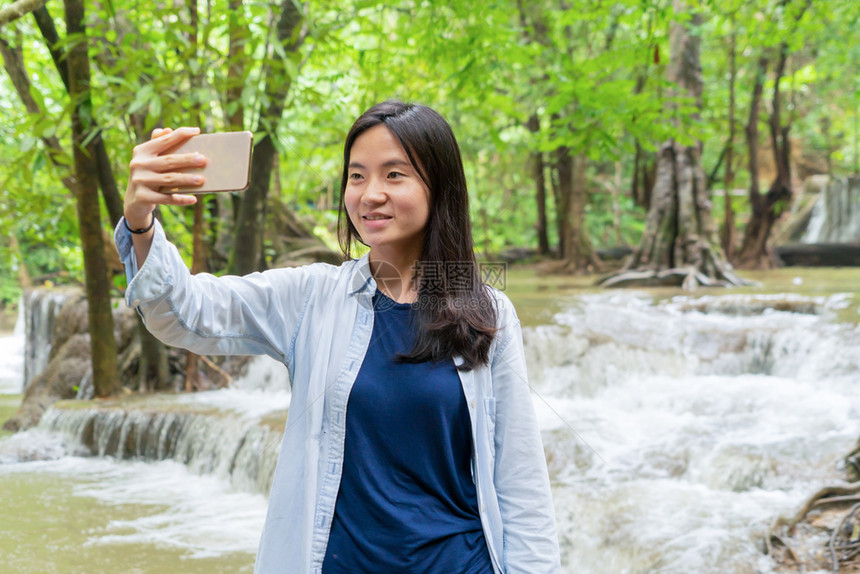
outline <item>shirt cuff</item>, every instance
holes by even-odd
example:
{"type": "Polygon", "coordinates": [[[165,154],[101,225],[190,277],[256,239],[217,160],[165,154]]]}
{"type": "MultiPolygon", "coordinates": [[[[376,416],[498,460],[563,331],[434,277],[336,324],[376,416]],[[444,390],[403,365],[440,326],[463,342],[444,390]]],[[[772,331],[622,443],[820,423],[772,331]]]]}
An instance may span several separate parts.
{"type": "Polygon", "coordinates": [[[158,219],[154,220],[153,236],[148,255],[142,266],[138,266],[134,249],[132,235],[124,225],[124,218],[116,225],[114,237],[117,249],[126,271],[127,285],[125,299],[129,307],[136,308],[143,302],[147,302],[161,298],[168,292],[173,282],[173,278],[179,271],[176,267],[182,267],[187,271],[178,253],[167,241],[162,225],[158,219]]]}
{"type": "Polygon", "coordinates": [[[125,267],[127,283],[127,285],[131,284],[133,277],[138,273],[138,266],[134,252],[132,234],[126,227],[124,217],[122,217],[115,228],[114,235],[115,244],[121,260],[125,267]]]}

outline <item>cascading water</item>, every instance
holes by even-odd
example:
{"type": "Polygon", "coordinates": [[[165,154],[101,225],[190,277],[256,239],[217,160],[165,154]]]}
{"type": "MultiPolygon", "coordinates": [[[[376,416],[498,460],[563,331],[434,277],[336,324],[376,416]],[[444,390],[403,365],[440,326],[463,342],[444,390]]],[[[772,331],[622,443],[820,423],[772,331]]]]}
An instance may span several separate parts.
{"type": "MultiPolygon", "coordinates": [[[[266,357],[256,357],[250,364],[245,375],[236,381],[234,389],[189,394],[142,396],[117,402],[103,402],[92,408],[54,408],[47,411],[38,425],[38,430],[74,437],[95,456],[157,461],[170,459],[184,464],[198,474],[212,475],[227,480],[235,488],[249,492],[267,494],[270,487],[282,433],[281,428],[289,402],[288,381],[284,365],[266,357]]],[[[13,453],[6,449],[6,460],[11,460],[13,453]]],[[[32,458],[36,456],[27,450],[23,457],[32,458]]],[[[5,451],[0,446],[0,457],[5,451]]]]}
{"type": "Polygon", "coordinates": [[[44,370],[48,363],[52,348],[51,337],[54,331],[54,320],[71,293],[79,292],[51,288],[53,289],[35,289],[25,293],[19,306],[19,313],[24,312],[25,332],[26,338],[25,343],[23,388],[19,392],[27,387],[32,379],[44,370]]]}
{"type": "Polygon", "coordinates": [[[763,533],[777,515],[792,512],[806,496],[823,482],[838,481],[837,463],[852,447],[860,433],[860,330],[854,326],[832,324],[826,316],[847,304],[846,297],[814,298],[710,297],[693,300],[681,298],[658,305],[628,293],[583,296],[575,307],[556,316],[556,325],[527,330],[526,351],[551,470],[566,571],[596,573],[736,573],[771,572],[772,563],[762,553],[763,533]]]}
{"type": "Polygon", "coordinates": [[[0,394],[16,394],[22,392],[23,382],[25,335],[25,318],[23,301],[19,301],[18,316],[12,335],[0,336],[0,374],[0,394]]]}
{"type": "MultiPolygon", "coordinates": [[[[579,574],[698,573],[740,574],[773,572],[771,561],[761,553],[762,535],[775,516],[792,512],[813,489],[839,478],[837,463],[860,436],[860,329],[831,321],[831,316],[851,302],[846,296],[711,296],[675,299],[655,304],[648,297],[627,291],[579,296],[549,324],[524,329],[528,367],[552,479],[565,571],[579,574]]],[[[212,392],[128,399],[96,408],[54,408],[47,413],[39,427],[0,441],[0,478],[38,467],[38,475],[69,473],[73,495],[102,504],[138,503],[156,505],[148,514],[91,528],[85,546],[139,548],[141,542],[191,552],[203,572],[240,571],[239,567],[218,570],[204,559],[242,551],[246,568],[254,551],[264,509],[261,493],[267,492],[289,395],[286,368],[267,358],[258,358],[235,388],[212,392]],[[229,538],[210,529],[229,515],[229,538]],[[81,447],[108,458],[79,458],[81,447]],[[1,464],[36,459],[57,459],[23,464],[1,464]]],[[[191,561],[183,563],[183,572],[192,572],[191,561]]]]}
{"type": "Polygon", "coordinates": [[[801,240],[804,243],[847,243],[860,241],[860,178],[833,178],[822,190],[812,212],[808,226],[801,240]]]}

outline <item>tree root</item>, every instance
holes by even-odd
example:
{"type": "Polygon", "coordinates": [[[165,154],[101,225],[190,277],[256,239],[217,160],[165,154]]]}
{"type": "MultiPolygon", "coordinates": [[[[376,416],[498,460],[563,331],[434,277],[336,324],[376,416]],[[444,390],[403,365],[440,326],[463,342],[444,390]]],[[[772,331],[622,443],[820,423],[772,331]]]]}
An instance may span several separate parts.
{"type": "Polygon", "coordinates": [[[632,270],[615,273],[603,277],[598,280],[597,284],[607,288],[638,286],[679,286],[689,291],[695,290],[699,286],[712,287],[716,286],[723,287],[747,285],[750,283],[741,279],[728,270],[723,270],[715,277],[711,277],[693,266],[658,270],[632,270]]]}
{"type": "Polygon", "coordinates": [[[846,485],[840,486],[830,486],[822,488],[808,498],[801,508],[790,519],[783,516],[776,519],[768,532],[765,542],[767,555],[774,557],[774,546],[773,542],[777,542],[785,548],[790,559],[796,564],[801,565],[801,560],[786,539],[791,539],[798,524],[803,521],[812,509],[825,505],[852,502],[856,503],[845,515],[840,522],[839,526],[833,530],[828,547],[833,571],[839,573],[839,563],[849,560],[860,553],[860,540],[848,540],[848,544],[837,544],[837,539],[847,522],[860,507],[860,481],[846,485]],[[839,558],[839,552],[844,552],[843,556],[839,558]]]}
{"type": "Polygon", "coordinates": [[[775,521],[770,530],[771,534],[776,533],[780,528],[784,528],[787,535],[791,536],[795,528],[815,506],[831,503],[842,502],[846,501],[843,497],[850,497],[854,495],[860,494],[860,481],[842,486],[830,486],[822,488],[810,497],[796,514],[791,518],[780,517],[775,521]]]}
{"type": "Polygon", "coordinates": [[[793,549],[784,538],[778,534],[771,532],[766,539],[766,555],[773,556],[774,552],[773,553],[772,539],[778,542],[783,546],[794,563],[799,565],[801,563],[793,549]]]}
{"type": "Polygon", "coordinates": [[[848,521],[860,507],[860,503],[853,506],[840,522],[837,528],[834,529],[830,538],[829,547],[832,563],[832,569],[834,573],[838,574],[839,570],[839,563],[852,559],[860,550],[860,541],[851,543],[851,536],[849,536],[849,544],[836,545],[836,540],[842,531],[848,521]],[[847,554],[840,558],[838,554],[837,550],[848,550],[847,554]]]}

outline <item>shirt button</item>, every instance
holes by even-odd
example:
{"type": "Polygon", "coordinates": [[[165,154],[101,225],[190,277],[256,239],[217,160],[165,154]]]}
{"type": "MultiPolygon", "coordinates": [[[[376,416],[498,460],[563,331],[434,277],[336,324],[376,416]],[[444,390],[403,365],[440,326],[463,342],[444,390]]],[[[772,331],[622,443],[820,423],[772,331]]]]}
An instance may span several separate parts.
{"type": "Polygon", "coordinates": [[[474,399],[471,403],[471,408],[475,409],[473,408],[475,408],[475,404],[474,399]]]}
{"type": "Polygon", "coordinates": [[[132,305],[135,307],[139,306],[141,303],[142,302],[138,299],[137,299],[133,301],[132,305]]]}

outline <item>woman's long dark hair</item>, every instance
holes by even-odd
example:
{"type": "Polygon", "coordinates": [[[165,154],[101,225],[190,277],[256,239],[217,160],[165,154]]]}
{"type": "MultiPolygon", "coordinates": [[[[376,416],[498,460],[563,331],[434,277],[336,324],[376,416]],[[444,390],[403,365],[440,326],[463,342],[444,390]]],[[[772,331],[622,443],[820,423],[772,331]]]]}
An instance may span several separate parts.
{"type": "Polygon", "coordinates": [[[363,242],[346,211],[344,199],[352,146],[360,135],[374,126],[385,125],[400,141],[412,165],[430,190],[430,208],[421,256],[417,264],[418,299],[413,308],[417,337],[413,350],[399,357],[404,362],[433,361],[461,356],[464,360],[458,369],[467,370],[489,363],[489,348],[496,331],[496,309],[487,287],[483,284],[474,254],[466,180],[458,144],[450,127],[442,116],[426,106],[390,100],[372,107],[357,119],[346,137],[340,199],[338,230],[340,245],[346,258],[350,258],[353,241],[363,242]]]}

